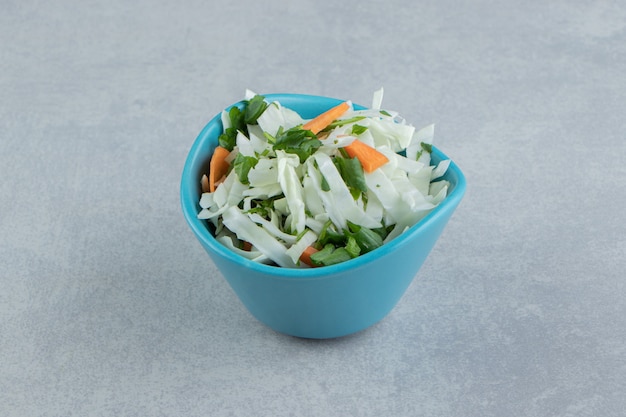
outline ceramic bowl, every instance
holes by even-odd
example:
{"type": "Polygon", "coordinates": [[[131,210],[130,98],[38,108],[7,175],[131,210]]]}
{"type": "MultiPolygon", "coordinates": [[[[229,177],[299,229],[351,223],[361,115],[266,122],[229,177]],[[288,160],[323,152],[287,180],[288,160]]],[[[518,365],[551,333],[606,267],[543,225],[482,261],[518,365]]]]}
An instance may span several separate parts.
{"type": "MultiPolygon", "coordinates": [[[[208,172],[207,166],[222,128],[219,112],[202,130],[189,151],[182,174],[180,194],[183,214],[195,236],[243,304],[256,319],[278,332],[298,337],[319,339],[340,337],[360,331],[380,321],[393,309],[415,277],[463,197],[466,186],[464,175],[455,163],[451,163],[444,178],[450,182],[448,196],[420,222],[392,241],[375,250],[343,263],[317,268],[299,269],[283,268],[254,262],[236,254],[215,240],[206,222],[196,217],[200,209],[198,203],[201,194],[200,179],[203,173],[208,172]]],[[[266,94],[267,101],[276,101],[296,111],[304,118],[311,118],[337,104],[342,100],[325,97],[295,94],[266,94]]],[[[433,147],[431,163],[435,164],[447,157],[437,148],[433,147]]],[[[243,106],[241,102],[233,104],[243,106]]]]}

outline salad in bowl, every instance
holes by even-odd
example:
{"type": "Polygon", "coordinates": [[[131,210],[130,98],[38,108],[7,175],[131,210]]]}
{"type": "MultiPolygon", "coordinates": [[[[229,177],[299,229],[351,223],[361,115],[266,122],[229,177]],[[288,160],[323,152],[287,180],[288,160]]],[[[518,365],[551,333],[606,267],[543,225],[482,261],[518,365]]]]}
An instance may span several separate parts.
{"type": "Polygon", "coordinates": [[[205,173],[198,179],[202,186],[197,218],[208,222],[216,239],[235,253],[253,261],[288,268],[306,268],[327,266],[347,261],[372,251],[393,240],[417,223],[446,198],[450,183],[443,178],[450,164],[449,158],[431,166],[431,157],[434,125],[416,129],[397,113],[381,107],[383,89],[375,92],[371,108],[363,108],[345,100],[312,118],[306,119],[289,107],[248,90],[240,106],[233,106],[221,113],[222,131],[205,173]]]}

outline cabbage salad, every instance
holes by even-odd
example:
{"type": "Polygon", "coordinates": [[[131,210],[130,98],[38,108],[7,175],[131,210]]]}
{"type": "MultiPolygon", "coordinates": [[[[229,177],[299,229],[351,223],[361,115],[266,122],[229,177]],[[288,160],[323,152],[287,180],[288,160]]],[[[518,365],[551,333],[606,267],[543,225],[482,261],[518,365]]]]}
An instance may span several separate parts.
{"type": "Polygon", "coordinates": [[[445,159],[435,166],[430,165],[434,125],[417,130],[396,113],[381,109],[383,89],[375,92],[371,109],[356,110],[348,100],[327,114],[306,121],[296,112],[251,91],[246,91],[243,108],[233,107],[220,113],[224,129],[210,164],[210,173],[201,178],[202,192],[198,217],[208,221],[217,241],[236,253],[253,261],[290,268],[320,267],[340,263],[372,251],[399,236],[425,216],[446,197],[449,183],[441,178],[451,162],[445,159]]]}

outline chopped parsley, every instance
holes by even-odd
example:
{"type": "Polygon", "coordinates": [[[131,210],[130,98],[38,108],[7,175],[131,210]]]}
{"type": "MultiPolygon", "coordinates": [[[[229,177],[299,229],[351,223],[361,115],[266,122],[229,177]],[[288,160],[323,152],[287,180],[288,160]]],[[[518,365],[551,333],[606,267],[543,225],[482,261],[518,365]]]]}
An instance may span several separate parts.
{"type": "Polygon", "coordinates": [[[322,144],[322,143],[312,131],[300,128],[302,126],[297,126],[286,130],[278,132],[273,146],[274,150],[283,150],[288,153],[297,154],[301,163],[304,163],[308,157],[312,155],[322,144]]]}
{"type": "Polygon", "coordinates": [[[258,159],[254,157],[249,156],[245,156],[240,153],[238,153],[233,162],[233,167],[241,183],[245,184],[249,184],[248,175],[250,170],[258,163],[258,159]]]}
{"type": "Polygon", "coordinates": [[[342,178],[348,187],[355,199],[359,197],[363,193],[367,192],[367,186],[365,180],[364,172],[361,164],[357,158],[348,158],[336,156],[333,161],[339,172],[342,178]]]}
{"type": "Polygon", "coordinates": [[[352,127],[351,134],[354,135],[359,135],[363,133],[368,129],[366,128],[368,127],[357,124],[354,124],[352,127]]]}

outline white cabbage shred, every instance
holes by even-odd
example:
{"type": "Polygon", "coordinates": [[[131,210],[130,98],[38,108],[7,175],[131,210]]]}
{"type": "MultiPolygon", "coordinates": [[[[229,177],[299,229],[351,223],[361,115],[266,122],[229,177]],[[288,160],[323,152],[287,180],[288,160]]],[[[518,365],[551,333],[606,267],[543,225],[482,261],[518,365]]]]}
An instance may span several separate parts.
{"type": "MultiPolygon", "coordinates": [[[[320,234],[331,224],[334,230],[340,233],[361,227],[373,230],[385,229],[384,243],[393,240],[419,221],[446,198],[449,185],[443,178],[451,161],[445,160],[432,167],[430,155],[434,134],[434,124],[417,130],[396,113],[382,110],[383,88],[373,94],[372,109],[355,110],[350,103],[350,109],[338,119],[343,122],[324,134],[317,134],[322,145],[303,161],[297,154],[274,148],[273,138],[282,132],[308,122],[298,114],[276,102],[269,103],[254,125],[248,125],[248,132],[237,132],[235,145],[227,159],[231,166],[244,157],[257,161],[249,169],[244,181],[233,168],[214,191],[201,193],[198,217],[211,223],[217,240],[234,252],[251,260],[291,268],[308,266],[299,260],[303,252],[318,241],[320,234]],[[388,162],[372,172],[363,174],[366,191],[356,193],[343,177],[333,158],[346,156],[343,148],[356,140],[373,147],[388,158],[388,162]],[[242,249],[246,241],[252,248],[242,249]]],[[[222,111],[221,118],[225,130],[232,125],[228,111],[222,111]]],[[[257,94],[246,89],[245,100],[252,100],[257,94]]]]}

